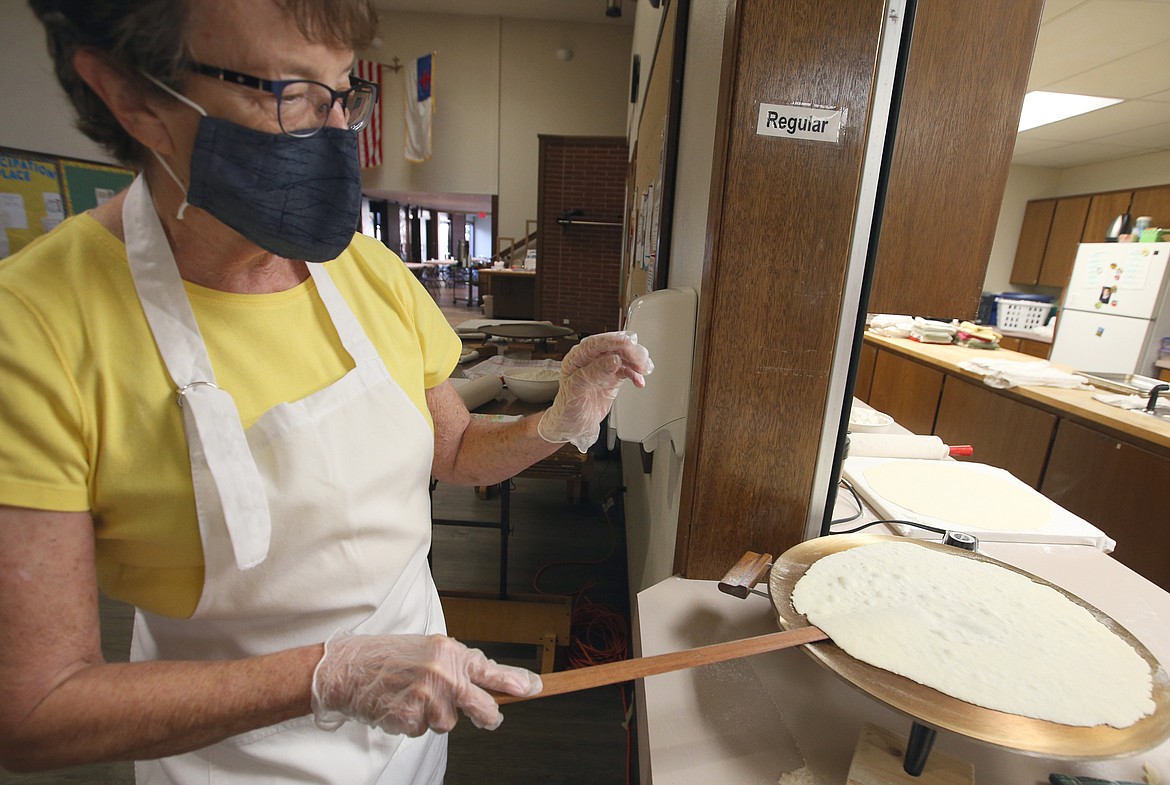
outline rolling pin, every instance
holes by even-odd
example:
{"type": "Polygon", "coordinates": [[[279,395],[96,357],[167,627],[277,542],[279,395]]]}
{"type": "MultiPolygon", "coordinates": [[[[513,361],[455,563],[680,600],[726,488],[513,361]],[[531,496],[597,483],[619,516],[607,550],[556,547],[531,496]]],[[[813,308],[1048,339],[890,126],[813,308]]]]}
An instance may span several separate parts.
{"type": "Polygon", "coordinates": [[[849,457],[877,457],[900,458],[935,459],[939,460],[953,456],[969,456],[973,454],[971,445],[946,445],[938,436],[906,434],[877,434],[853,433],[850,436],[849,457]]]}

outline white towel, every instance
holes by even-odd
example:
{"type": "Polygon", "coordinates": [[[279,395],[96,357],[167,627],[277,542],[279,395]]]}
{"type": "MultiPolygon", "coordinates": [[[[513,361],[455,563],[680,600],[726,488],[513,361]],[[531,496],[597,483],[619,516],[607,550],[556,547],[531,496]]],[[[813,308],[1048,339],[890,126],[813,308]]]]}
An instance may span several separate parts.
{"type": "MultiPolygon", "coordinates": [[[[1137,395],[1127,395],[1103,393],[1093,395],[1094,399],[1103,403],[1129,410],[1144,410],[1148,403],[1148,397],[1137,395]]],[[[1156,413],[1160,415],[1170,415],[1170,402],[1163,398],[1158,398],[1155,407],[1156,413]]]]}
{"type": "Polygon", "coordinates": [[[896,338],[908,338],[915,321],[910,315],[899,315],[877,314],[871,316],[869,322],[870,331],[885,337],[896,338]]]}
{"type": "Polygon", "coordinates": [[[1046,386],[1070,389],[1088,389],[1088,385],[1083,377],[1054,368],[1046,361],[1014,361],[985,359],[962,362],[959,367],[982,375],[984,383],[989,386],[1002,389],[1017,386],[1046,386]]]}

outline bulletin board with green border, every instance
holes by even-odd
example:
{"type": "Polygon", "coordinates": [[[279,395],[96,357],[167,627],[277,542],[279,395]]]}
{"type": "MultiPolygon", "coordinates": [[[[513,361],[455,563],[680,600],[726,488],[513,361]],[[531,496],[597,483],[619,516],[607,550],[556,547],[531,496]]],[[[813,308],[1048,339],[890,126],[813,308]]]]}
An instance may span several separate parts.
{"type": "Polygon", "coordinates": [[[83,212],[101,203],[129,185],[133,180],[134,172],[123,167],[0,146],[0,258],[15,252],[52,229],[67,217],[83,212]]]}
{"type": "Polygon", "coordinates": [[[59,165],[61,176],[62,191],[67,215],[75,215],[95,207],[130,185],[134,177],[134,171],[121,167],[65,158],[61,158],[59,165]]]}

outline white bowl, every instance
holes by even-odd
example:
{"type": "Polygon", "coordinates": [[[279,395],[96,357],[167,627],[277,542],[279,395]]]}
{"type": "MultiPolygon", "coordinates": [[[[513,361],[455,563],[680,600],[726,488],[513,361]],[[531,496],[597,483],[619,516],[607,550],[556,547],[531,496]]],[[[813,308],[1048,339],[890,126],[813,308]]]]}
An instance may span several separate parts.
{"type": "Polygon", "coordinates": [[[535,367],[511,369],[503,373],[503,378],[508,389],[512,391],[519,400],[530,403],[545,403],[553,400],[558,392],[560,383],[559,370],[535,367]]]}
{"type": "Polygon", "coordinates": [[[892,417],[876,410],[859,408],[850,410],[849,431],[856,433],[882,433],[894,422],[892,417]]]}

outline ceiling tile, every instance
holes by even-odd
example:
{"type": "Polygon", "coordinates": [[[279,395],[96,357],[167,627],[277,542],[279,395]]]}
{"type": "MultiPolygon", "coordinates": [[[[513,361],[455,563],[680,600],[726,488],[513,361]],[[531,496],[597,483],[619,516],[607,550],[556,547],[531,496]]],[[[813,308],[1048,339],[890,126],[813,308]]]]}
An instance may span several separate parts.
{"type": "Polygon", "coordinates": [[[1029,153],[1021,153],[1017,156],[1013,156],[1013,163],[1027,165],[1063,168],[1101,162],[1145,153],[1150,151],[1121,146],[1106,145],[1090,143],[1079,143],[1064,146],[1045,151],[1037,151],[1029,153]]]}
{"type": "Polygon", "coordinates": [[[1090,140],[1156,124],[1170,121],[1170,104],[1140,101],[1126,101],[1075,117],[1025,131],[1020,136],[1071,142],[1090,140]]]}
{"type": "Polygon", "coordinates": [[[1044,88],[1057,92],[1126,98],[1141,98],[1167,89],[1170,85],[1170,44],[1164,41],[1146,49],[1120,58],[1067,79],[1054,82],[1044,88]]]}
{"type": "Polygon", "coordinates": [[[1164,41],[1170,28],[1170,3],[1155,3],[1142,0],[1090,0],[1052,18],[1046,14],[1040,30],[1028,90],[1045,89],[1050,85],[1101,66],[1164,41]]]}

